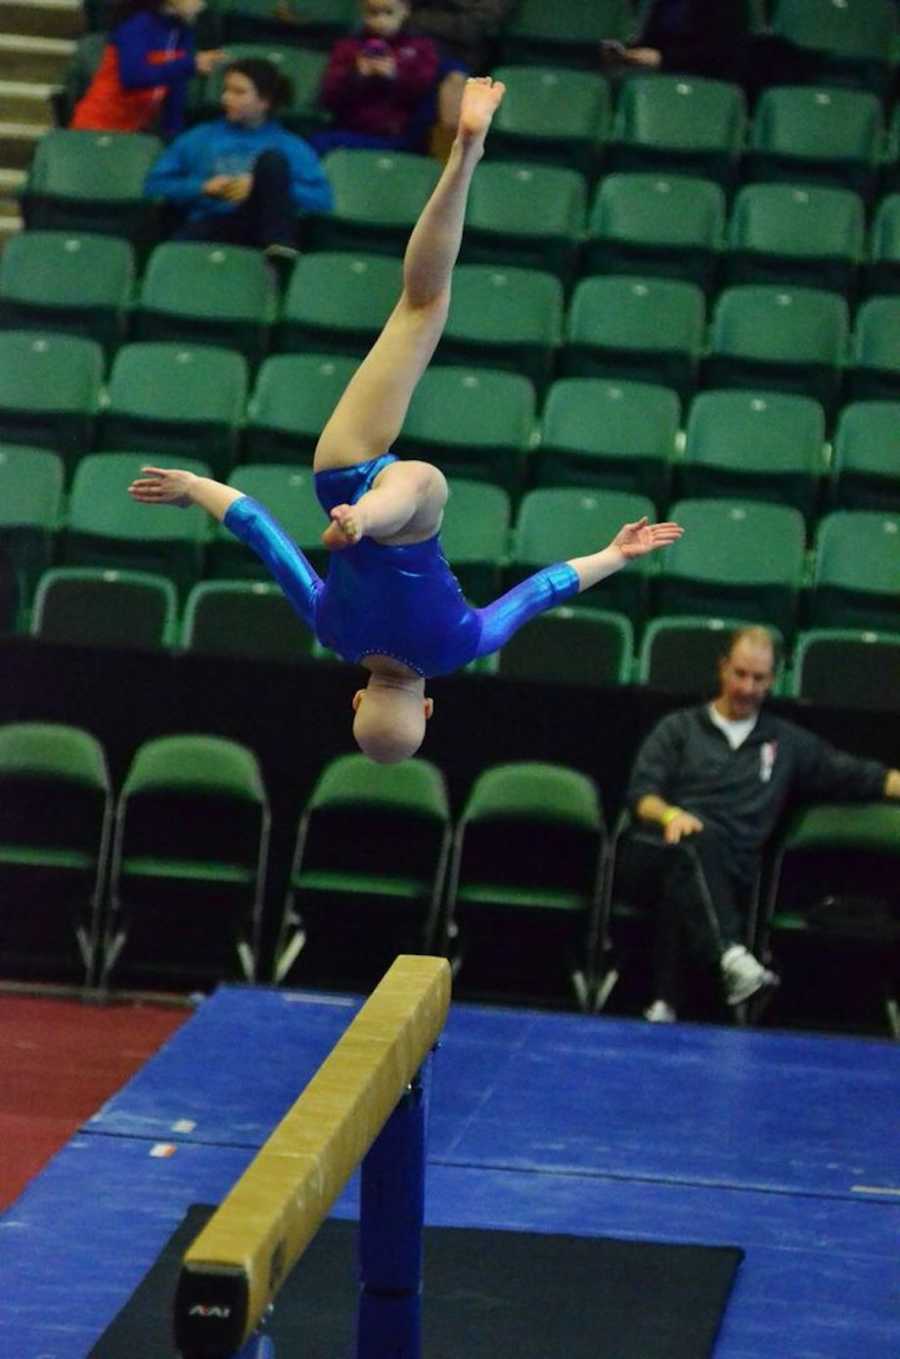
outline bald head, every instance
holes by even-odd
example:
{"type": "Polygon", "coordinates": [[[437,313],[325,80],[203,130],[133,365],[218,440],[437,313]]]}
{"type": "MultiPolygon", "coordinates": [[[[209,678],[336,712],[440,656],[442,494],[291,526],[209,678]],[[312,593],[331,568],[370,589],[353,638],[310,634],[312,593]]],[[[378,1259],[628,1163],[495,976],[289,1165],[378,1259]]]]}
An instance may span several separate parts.
{"type": "Polygon", "coordinates": [[[424,699],[422,682],[411,685],[394,683],[373,675],[366,689],[358,691],[353,702],[355,713],[353,728],[354,738],[363,753],[377,763],[386,764],[398,763],[415,755],[424,737],[426,721],[433,709],[432,699],[424,699]]]}

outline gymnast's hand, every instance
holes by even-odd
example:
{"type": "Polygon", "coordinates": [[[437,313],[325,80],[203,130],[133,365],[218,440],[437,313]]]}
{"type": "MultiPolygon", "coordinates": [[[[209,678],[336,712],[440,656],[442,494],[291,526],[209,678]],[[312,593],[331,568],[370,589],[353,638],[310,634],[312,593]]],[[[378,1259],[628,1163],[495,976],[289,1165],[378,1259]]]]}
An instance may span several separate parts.
{"type": "Polygon", "coordinates": [[[650,525],[645,515],[640,521],[624,525],[612,542],[611,546],[618,548],[624,557],[629,560],[642,556],[654,550],[667,546],[676,541],[683,535],[683,529],[675,522],[666,522],[650,525]]]}
{"type": "Polygon", "coordinates": [[[143,467],[142,476],[134,480],[129,487],[129,493],[133,499],[141,503],[155,505],[170,505],[181,508],[187,508],[194,503],[191,493],[192,484],[198,480],[194,473],[184,470],[143,467]]]}

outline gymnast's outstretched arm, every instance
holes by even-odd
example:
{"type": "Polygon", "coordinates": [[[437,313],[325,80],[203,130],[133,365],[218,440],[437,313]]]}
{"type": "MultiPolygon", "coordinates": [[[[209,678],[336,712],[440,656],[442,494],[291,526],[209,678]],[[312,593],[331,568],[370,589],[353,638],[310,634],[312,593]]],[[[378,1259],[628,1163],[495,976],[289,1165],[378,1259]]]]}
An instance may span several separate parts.
{"type": "Polygon", "coordinates": [[[269,512],[257,501],[230,486],[183,470],[144,467],[141,476],[130,485],[128,494],[141,503],[156,505],[170,505],[182,508],[197,505],[222,523],[259,556],[306,626],[315,634],[315,604],[323,583],[303,553],[269,512]]]}
{"type": "Polygon", "coordinates": [[[483,624],[477,655],[483,656],[501,648],[518,629],[538,614],[561,604],[567,599],[591,587],[624,567],[631,560],[676,541],[684,531],[673,522],[649,525],[646,517],[622,528],[607,548],[599,552],[546,567],[517,585],[490,605],[478,611],[483,624]]]}

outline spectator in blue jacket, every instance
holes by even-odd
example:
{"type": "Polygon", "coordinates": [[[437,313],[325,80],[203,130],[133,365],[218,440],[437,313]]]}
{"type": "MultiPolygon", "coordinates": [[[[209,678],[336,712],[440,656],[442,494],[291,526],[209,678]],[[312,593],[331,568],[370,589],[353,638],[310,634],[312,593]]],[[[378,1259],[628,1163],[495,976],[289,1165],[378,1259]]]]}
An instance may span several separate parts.
{"type": "Polygon", "coordinates": [[[327,213],[333,208],[332,190],[315,152],[303,139],[287,131],[272,114],[287,95],[287,83],[272,62],[254,58],[234,62],[226,68],[222,98],[223,118],[200,124],[176,139],[160,156],[146,179],[145,193],[150,197],[167,201],[183,214],[173,239],[224,242],[260,247],[273,259],[295,256],[297,213],[327,213]]]}

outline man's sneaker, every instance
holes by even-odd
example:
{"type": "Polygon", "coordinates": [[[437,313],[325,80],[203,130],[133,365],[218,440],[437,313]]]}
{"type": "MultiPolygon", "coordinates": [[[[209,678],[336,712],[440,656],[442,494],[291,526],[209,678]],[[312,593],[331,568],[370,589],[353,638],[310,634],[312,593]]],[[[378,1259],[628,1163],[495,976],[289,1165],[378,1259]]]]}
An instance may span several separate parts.
{"type": "Polygon", "coordinates": [[[726,950],[721,959],[721,967],[727,1004],[731,1006],[741,1004],[762,989],[779,985],[779,979],[776,974],[765,968],[743,945],[733,945],[726,950]]]}
{"type": "Polygon", "coordinates": [[[673,1023],[678,1019],[675,1011],[668,1003],[661,999],[656,999],[644,1012],[644,1018],[653,1023],[673,1023]]]}

